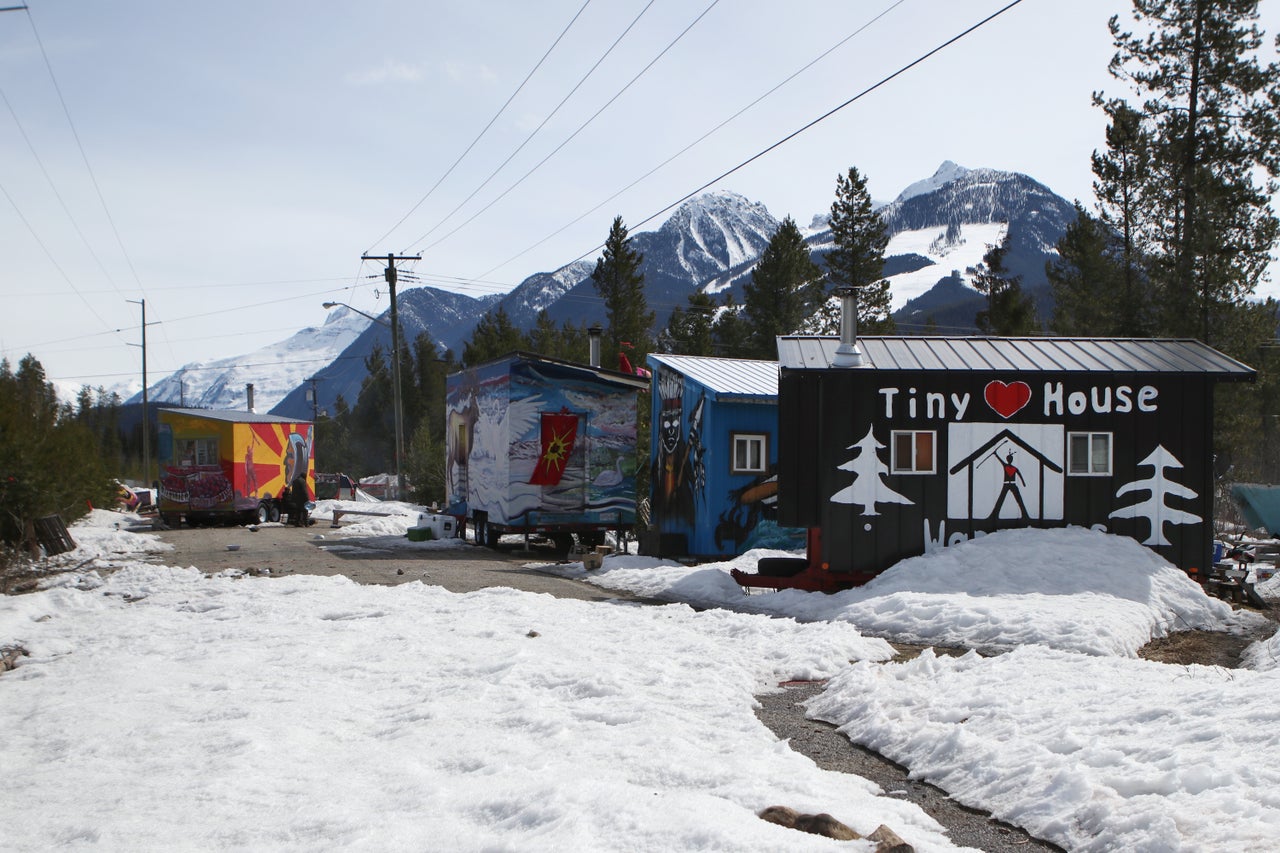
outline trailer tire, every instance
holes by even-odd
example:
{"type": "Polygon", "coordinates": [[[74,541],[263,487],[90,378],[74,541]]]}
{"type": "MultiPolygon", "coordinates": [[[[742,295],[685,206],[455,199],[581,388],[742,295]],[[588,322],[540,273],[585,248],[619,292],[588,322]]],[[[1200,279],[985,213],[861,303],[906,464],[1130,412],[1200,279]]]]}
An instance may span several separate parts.
{"type": "Polygon", "coordinates": [[[279,522],[281,518],[281,513],[278,505],[273,503],[269,506],[268,515],[268,520],[271,522],[279,522]]]}
{"type": "Polygon", "coordinates": [[[270,519],[270,509],[266,503],[264,501],[258,505],[257,512],[257,521],[261,524],[267,523],[270,519]]]}
{"type": "Polygon", "coordinates": [[[499,546],[500,536],[499,532],[494,528],[485,523],[484,530],[484,538],[485,544],[489,549],[497,550],[499,546]]]}
{"type": "Polygon", "coordinates": [[[568,556],[572,550],[574,545],[574,539],[571,533],[560,532],[551,534],[551,539],[557,554],[563,556],[568,556]]]}
{"type": "Polygon", "coordinates": [[[775,577],[793,577],[808,567],[808,559],[800,557],[764,557],[757,560],[757,573],[764,576],[775,577]]]}

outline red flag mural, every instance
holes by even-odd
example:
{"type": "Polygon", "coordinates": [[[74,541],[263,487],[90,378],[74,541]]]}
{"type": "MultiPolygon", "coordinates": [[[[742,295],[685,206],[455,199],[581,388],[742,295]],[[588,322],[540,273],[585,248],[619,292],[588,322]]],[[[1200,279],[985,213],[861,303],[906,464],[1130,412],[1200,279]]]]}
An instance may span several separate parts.
{"type": "Polygon", "coordinates": [[[557,485],[562,478],[566,464],[575,444],[578,421],[578,415],[573,413],[560,413],[556,414],[544,413],[541,417],[541,454],[529,481],[533,485],[557,485]]]}

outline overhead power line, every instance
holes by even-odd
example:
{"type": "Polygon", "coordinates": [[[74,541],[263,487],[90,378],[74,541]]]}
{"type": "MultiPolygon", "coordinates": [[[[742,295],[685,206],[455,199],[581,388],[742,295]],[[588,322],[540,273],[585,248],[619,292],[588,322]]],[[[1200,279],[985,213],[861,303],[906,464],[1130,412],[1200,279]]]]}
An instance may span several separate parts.
{"type": "MultiPolygon", "coordinates": [[[[440,185],[457,167],[491,128],[550,55],[589,5],[592,0],[586,0],[539,60],[485,126],[453,163],[411,209],[407,212],[383,235],[373,242],[373,247],[385,239],[410,217],[435,191],[440,185]]],[[[364,254],[371,254],[371,249],[364,254]]]]}
{"type": "Polygon", "coordinates": [[[516,188],[539,169],[591,124],[623,94],[646,73],[699,22],[718,4],[719,0],[713,0],[709,5],[626,84],[554,149],[509,187],[453,230],[436,241],[429,248],[434,247],[469,224],[516,188]]]}
{"type": "MultiPolygon", "coordinates": [[[[852,104],[962,39],[1021,3],[1024,0],[1013,0],[1005,6],[868,87],[852,97],[745,160],[632,226],[636,227],[646,224],[776,149],[834,115],[852,104]]],[[[603,242],[574,260],[580,259],[603,248],[603,242]]]]}
{"type": "Polygon", "coordinates": [[[410,248],[405,250],[406,255],[413,247],[422,243],[483,189],[550,121],[577,91],[586,82],[640,20],[656,0],[650,0],[624,30],[596,61],[586,73],[570,91],[542,121],[482,183],[429,230],[410,244],[410,248]]]}
{"type": "Polygon", "coordinates": [[[897,0],[865,23],[730,116],[678,151],[618,191],[540,240],[481,274],[478,278],[483,278],[502,268],[557,236],[649,178],[756,106],[894,10],[907,0],[897,0]]]}

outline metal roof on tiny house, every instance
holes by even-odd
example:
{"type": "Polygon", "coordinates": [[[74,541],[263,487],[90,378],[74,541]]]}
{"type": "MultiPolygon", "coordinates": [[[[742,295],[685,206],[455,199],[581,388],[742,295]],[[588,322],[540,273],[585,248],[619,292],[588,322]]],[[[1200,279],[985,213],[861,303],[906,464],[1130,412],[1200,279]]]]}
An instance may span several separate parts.
{"type": "Polygon", "coordinates": [[[1201,342],[1187,339],[1016,337],[859,337],[857,343],[864,359],[864,367],[838,368],[834,363],[839,337],[781,336],[777,338],[780,368],[896,371],[919,370],[1054,372],[1120,372],[1210,375],[1223,380],[1254,380],[1255,370],[1201,342]]]}
{"type": "Polygon", "coordinates": [[[232,423],[277,423],[282,424],[311,423],[304,419],[286,417],[235,410],[213,410],[186,408],[166,408],[159,409],[159,413],[172,413],[184,416],[196,417],[232,423]]]}
{"type": "Polygon", "coordinates": [[[455,376],[503,362],[518,360],[531,363],[541,363],[561,369],[593,376],[604,381],[625,385],[638,390],[646,390],[649,386],[649,379],[642,377],[601,367],[549,357],[524,351],[512,351],[501,356],[479,363],[457,369],[450,377],[455,376]]]}
{"type": "Polygon", "coordinates": [[[665,366],[700,384],[710,392],[717,401],[776,403],[778,391],[778,362],[770,361],[664,354],[649,354],[648,359],[655,364],[665,366]]]}

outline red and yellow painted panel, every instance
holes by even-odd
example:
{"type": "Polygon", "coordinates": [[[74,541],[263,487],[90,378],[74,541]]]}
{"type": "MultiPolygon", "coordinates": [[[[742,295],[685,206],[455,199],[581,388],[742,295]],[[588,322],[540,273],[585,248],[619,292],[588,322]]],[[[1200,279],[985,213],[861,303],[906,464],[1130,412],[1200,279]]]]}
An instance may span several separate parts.
{"type": "Polygon", "coordinates": [[[308,423],[255,423],[239,425],[234,435],[234,460],[245,495],[253,497],[278,496],[297,476],[303,476],[306,480],[309,499],[314,499],[314,451],[312,439],[312,425],[308,423]]]}
{"type": "Polygon", "coordinates": [[[188,510],[197,512],[252,511],[262,498],[278,496],[298,476],[305,477],[309,497],[314,499],[314,475],[313,426],[305,422],[264,423],[240,423],[163,411],[160,418],[160,507],[162,511],[188,510]]]}

